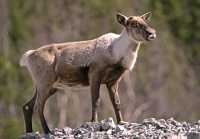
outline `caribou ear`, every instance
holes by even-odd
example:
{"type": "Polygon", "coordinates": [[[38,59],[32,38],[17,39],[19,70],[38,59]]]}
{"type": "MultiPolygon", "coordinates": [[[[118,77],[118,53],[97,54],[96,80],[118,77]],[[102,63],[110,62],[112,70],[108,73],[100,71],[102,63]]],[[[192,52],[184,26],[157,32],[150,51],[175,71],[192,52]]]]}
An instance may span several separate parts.
{"type": "Polygon", "coordinates": [[[148,12],[146,13],[141,16],[140,17],[144,20],[150,20],[150,19],[152,15],[152,13],[150,12],[148,12]]]}
{"type": "Polygon", "coordinates": [[[116,17],[118,22],[119,23],[124,26],[126,26],[127,17],[124,15],[120,13],[117,13],[116,17]]]}

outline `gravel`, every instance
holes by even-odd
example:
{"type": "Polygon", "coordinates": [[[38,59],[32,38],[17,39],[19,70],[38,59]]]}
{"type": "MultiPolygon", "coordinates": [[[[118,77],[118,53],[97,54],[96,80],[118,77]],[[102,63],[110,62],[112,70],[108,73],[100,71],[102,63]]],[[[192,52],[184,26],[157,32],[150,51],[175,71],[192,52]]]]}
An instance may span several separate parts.
{"type": "Polygon", "coordinates": [[[103,120],[100,122],[89,122],[83,123],[80,127],[73,129],[69,127],[66,127],[62,129],[55,128],[52,131],[53,134],[45,135],[46,134],[41,134],[38,132],[32,133],[28,133],[22,136],[21,135],[21,139],[90,139],[88,138],[97,139],[114,139],[118,138],[123,139],[200,139],[200,119],[197,123],[179,122],[177,121],[172,118],[166,120],[164,119],[156,119],[154,118],[144,119],[142,123],[126,123],[122,125],[116,124],[114,122],[112,118],[108,118],[108,119],[103,120]]]}

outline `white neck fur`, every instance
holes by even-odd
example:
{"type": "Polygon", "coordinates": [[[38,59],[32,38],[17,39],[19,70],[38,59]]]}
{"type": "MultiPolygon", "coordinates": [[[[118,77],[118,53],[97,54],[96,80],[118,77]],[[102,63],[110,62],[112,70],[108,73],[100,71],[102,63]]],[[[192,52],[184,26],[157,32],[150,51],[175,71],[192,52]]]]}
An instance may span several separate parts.
{"type": "Polygon", "coordinates": [[[132,70],[132,68],[133,68],[136,61],[137,56],[140,46],[140,42],[135,40],[135,39],[130,38],[125,28],[120,35],[119,38],[117,38],[113,45],[113,51],[114,57],[117,61],[121,59],[123,60],[122,63],[124,67],[130,69],[128,70],[132,70]]]}

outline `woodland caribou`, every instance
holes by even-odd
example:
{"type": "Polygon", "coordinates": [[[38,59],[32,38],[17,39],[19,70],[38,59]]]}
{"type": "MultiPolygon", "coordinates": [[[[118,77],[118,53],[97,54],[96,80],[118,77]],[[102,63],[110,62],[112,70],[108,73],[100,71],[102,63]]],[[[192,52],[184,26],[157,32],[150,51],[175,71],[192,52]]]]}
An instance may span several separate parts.
{"type": "Polygon", "coordinates": [[[46,45],[34,50],[27,51],[22,57],[19,65],[27,67],[33,81],[35,90],[34,95],[31,100],[26,103],[23,107],[24,119],[25,117],[26,132],[32,132],[32,115],[34,111],[38,112],[41,124],[45,133],[50,133],[50,130],[46,122],[43,112],[46,100],[59,89],[65,89],[65,87],[76,87],[77,85],[90,86],[92,102],[92,114],[91,121],[97,121],[98,119],[97,111],[100,101],[100,85],[104,83],[107,87],[111,101],[113,105],[116,117],[118,123],[123,123],[122,115],[120,109],[120,102],[118,94],[118,84],[123,74],[127,70],[132,70],[135,64],[140,46],[141,42],[154,40],[156,37],[156,31],[148,25],[146,21],[148,20],[151,14],[147,13],[141,16],[133,16],[127,17],[119,12],[116,16],[118,21],[123,27],[121,34],[108,33],[94,39],[85,41],[76,42],[58,43],[46,45]]]}

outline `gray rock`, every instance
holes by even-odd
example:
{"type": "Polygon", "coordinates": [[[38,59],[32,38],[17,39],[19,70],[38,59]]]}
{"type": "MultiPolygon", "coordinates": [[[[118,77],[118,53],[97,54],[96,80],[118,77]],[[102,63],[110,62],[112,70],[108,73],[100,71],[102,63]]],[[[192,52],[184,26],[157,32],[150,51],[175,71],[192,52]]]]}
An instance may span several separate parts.
{"type": "Polygon", "coordinates": [[[117,125],[116,128],[116,132],[122,132],[126,131],[126,128],[122,125],[117,125]]]}
{"type": "Polygon", "coordinates": [[[111,128],[116,128],[116,126],[112,118],[110,116],[109,118],[101,121],[101,126],[102,130],[106,131],[111,128]]]}
{"type": "Polygon", "coordinates": [[[119,139],[117,138],[124,139],[130,139],[128,138],[135,139],[200,139],[200,121],[199,121],[195,123],[183,122],[179,122],[172,118],[166,120],[162,119],[158,119],[158,120],[154,118],[144,119],[142,123],[129,123],[122,125],[116,125],[111,117],[107,119],[103,120],[100,122],[88,122],[84,123],[79,127],[75,129],[72,129],[68,127],[61,129],[56,128],[52,130],[53,135],[47,135],[38,133],[40,132],[26,134],[20,137],[22,139],[119,139]]]}

